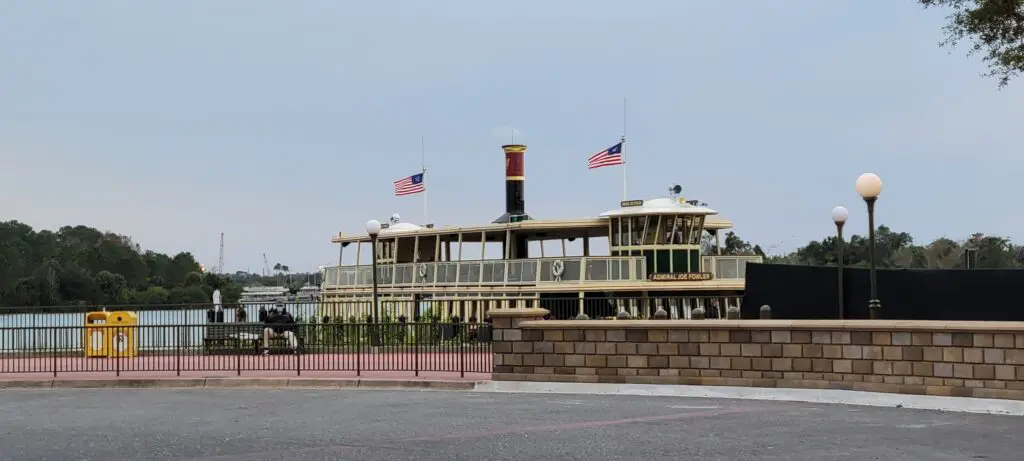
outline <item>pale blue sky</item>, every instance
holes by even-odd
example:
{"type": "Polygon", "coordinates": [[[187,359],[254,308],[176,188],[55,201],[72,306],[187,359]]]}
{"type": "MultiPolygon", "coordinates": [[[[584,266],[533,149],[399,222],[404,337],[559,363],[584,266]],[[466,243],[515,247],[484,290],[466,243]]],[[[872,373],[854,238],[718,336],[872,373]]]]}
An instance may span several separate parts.
{"type": "Polygon", "coordinates": [[[616,168],[587,171],[586,157],[616,141],[622,131],[622,98],[627,97],[630,198],[659,197],[673,182],[736,222],[739,235],[780,252],[832,232],[829,210],[840,203],[852,209],[850,231],[861,233],[867,224],[852,184],[859,173],[874,170],[887,182],[878,209],[880,222],[924,240],[979,231],[1020,237],[1024,218],[1018,211],[1024,82],[999,91],[979,60],[938,48],[944,12],[920,10],[913,0],[639,1],[582,0],[498,2],[455,0],[373,2],[218,0],[0,1],[0,219],[18,219],[40,228],[82,223],[131,235],[145,247],[168,252],[191,250],[209,267],[216,263],[218,233],[227,233],[226,268],[260,270],[263,253],[298,270],[336,261],[338,249],[327,241],[336,231],[361,232],[365,221],[399,212],[409,221],[421,221],[421,199],[393,197],[390,183],[419,169],[420,135],[426,136],[431,221],[441,224],[483,224],[503,213],[503,145],[513,126],[527,145],[527,211],[538,219],[594,215],[618,205],[622,181],[616,168]]]}

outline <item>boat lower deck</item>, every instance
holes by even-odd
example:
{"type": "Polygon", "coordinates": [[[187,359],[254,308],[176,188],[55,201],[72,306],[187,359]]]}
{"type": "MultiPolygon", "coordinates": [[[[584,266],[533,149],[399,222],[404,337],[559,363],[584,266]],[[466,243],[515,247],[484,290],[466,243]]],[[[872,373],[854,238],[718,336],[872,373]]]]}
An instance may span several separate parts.
{"type": "Polygon", "coordinates": [[[696,307],[702,308],[708,318],[724,318],[729,307],[740,307],[742,293],[735,290],[713,291],[658,291],[638,292],[634,291],[582,292],[567,295],[560,293],[426,293],[410,294],[390,292],[381,293],[375,310],[372,293],[363,293],[329,297],[319,304],[318,311],[321,317],[353,319],[364,319],[376,315],[394,321],[418,321],[428,317],[449,320],[456,317],[471,322],[487,318],[487,311],[499,309],[537,307],[547,309],[551,319],[600,318],[614,317],[625,311],[630,318],[651,319],[659,308],[665,310],[670,319],[690,319],[696,307]]]}

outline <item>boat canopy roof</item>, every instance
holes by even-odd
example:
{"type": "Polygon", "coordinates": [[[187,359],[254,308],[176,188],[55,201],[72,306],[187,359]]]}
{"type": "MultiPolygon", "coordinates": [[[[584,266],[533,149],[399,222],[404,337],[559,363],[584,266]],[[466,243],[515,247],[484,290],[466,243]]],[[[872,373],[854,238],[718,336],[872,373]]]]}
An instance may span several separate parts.
{"type": "MultiPolygon", "coordinates": [[[[382,230],[378,238],[401,238],[418,236],[423,237],[437,236],[443,241],[456,242],[461,234],[462,242],[498,242],[503,241],[505,231],[512,231],[528,240],[552,240],[609,236],[609,216],[562,220],[531,220],[513,223],[501,223],[470,226],[455,226],[433,227],[401,223],[382,230]]],[[[370,241],[369,236],[364,233],[354,234],[339,233],[331,238],[331,242],[345,244],[370,241]]],[[[733,227],[733,222],[709,216],[705,218],[704,229],[712,232],[733,227]]]]}
{"type": "Polygon", "coordinates": [[[695,204],[695,201],[688,202],[681,198],[655,198],[657,199],[626,201],[622,202],[622,206],[617,209],[604,212],[600,215],[606,217],[621,216],[650,215],[677,215],[681,214],[706,216],[719,214],[718,212],[705,206],[695,204]]]}

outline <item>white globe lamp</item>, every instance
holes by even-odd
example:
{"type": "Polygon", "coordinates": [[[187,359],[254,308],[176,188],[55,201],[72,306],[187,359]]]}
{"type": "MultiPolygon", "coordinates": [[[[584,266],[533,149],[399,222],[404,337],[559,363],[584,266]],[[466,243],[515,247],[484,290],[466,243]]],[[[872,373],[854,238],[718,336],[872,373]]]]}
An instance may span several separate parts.
{"type": "Polygon", "coordinates": [[[863,199],[868,200],[877,199],[881,194],[883,183],[879,176],[873,173],[864,173],[857,178],[855,186],[856,191],[863,199]]]}
{"type": "Polygon", "coordinates": [[[845,223],[849,215],[848,211],[845,207],[841,206],[837,206],[831,210],[831,216],[834,223],[838,224],[845,223]]]}

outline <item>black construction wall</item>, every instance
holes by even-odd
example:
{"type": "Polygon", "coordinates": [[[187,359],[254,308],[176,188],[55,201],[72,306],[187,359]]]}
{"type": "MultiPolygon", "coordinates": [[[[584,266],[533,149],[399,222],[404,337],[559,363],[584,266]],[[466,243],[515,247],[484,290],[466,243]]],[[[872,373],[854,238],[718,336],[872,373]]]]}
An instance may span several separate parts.
{"type": "MultiPolygon", "coordinates": [[[[879,269],[877,274],[879,297],[882,307],[882,317],[889,319],[925,320],[991,320],[1024,321],[1024,270],[1014,269],[930,270],[926,269],[879,269]]],[[[742,318],[757,318],[760,306],[767,304],[772,307],[772,317],[780,319],[838,319],[838,276],[836,267],[759,264],[746,264],[746,289],[743,300],[742,318]]],[[[844,287],[845,319],[868,319],[869,270],[844,268],[844,287]]]]}

